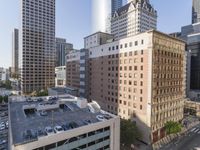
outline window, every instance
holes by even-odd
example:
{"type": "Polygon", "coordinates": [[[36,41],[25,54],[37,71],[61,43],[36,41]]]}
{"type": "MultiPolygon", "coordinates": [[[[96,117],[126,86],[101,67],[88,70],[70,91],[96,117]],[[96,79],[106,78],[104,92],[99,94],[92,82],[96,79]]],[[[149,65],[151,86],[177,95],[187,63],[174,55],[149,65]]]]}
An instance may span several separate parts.
{"type": "Polygon", "coordinates": [[[141,62],[143,62],[143,58],[141,58],[141,62]]]}
{"type": "Polygon", "coordinates": [[[126,49],[128,44],[126,43],[125,43],[125,47],[126,49]]]}
{"type": "Polygon", "coordinates": [[[135,41],[135,46],[137,46],[138,45],[138,41],[135,41]]]}
{"type": "Polygon", "coordinates": [[[141,66],[141,70],[143,70],[143,66],[141,66]]]}
{"type": "Polygon", "coordinates": [[[140,110],[142,110],[142,105],[140,105],[140,110]]]}
{"type": "Polygon", "coordinates": [[[143,74],[141,74],[140,77],[143,78],[143,74]]]}
{"type": "Polygon", "coordinates": [[[129,45],[129,47],[132,47],[132,42],[130,42],[129,45]]]}
{"type": "Polygon", "coordinates": [[[144,40],[141,40],[141,44],[144,44],[144,40]]]}
{"type": "Polygon", "coordinates": [[[136,71],[137,70],[137,66],[134,66],[134,70],[136,71]]]}
{"type": "Polygon", "coordinates": [[[141,50],[141,55],[143,55],[143,50],[141,50]]]}

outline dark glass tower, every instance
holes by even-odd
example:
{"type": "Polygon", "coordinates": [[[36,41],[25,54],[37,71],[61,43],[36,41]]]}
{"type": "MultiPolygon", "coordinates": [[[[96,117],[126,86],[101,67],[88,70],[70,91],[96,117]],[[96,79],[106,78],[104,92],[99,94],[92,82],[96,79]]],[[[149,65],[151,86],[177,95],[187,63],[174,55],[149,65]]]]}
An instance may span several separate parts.
{"type": "Polygon", "coordinates": [[[195,23],[200,22],[200,0],[193,0],[192,11],[192,23],[195,23]]]}
{"type": "Polygon", "coordinates": [[[122,7],[122,0],[112,0],[112,4],[111,2],[112,6],[112,11],[111,9],[113,15],[115,11],[121,7],[122,7]]]}

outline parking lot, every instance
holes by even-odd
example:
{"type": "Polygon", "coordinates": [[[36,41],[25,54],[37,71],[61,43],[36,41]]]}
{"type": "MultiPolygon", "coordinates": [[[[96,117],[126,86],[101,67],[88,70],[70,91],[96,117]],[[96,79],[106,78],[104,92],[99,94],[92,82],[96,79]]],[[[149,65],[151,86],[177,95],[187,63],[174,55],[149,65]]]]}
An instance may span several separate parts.
{"type": "Polygon", "coordinates": [[[6,104],[0,104],[0,150],[7,150],[8,148],[8,105],[6,104]]]}

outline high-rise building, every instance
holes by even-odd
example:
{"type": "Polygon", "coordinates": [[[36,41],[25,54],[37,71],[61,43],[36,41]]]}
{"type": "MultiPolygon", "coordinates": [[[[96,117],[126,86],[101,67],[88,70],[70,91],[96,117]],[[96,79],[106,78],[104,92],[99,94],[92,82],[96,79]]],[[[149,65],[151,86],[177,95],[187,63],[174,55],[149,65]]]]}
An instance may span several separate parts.
{"type": "Polygon", "coordinates": [[[72,50],[74,51],[70,51],[66,56],[66,86],[68,87],[75,88],[79,89],[80,87],[80,51],[78,50],[72,50]]]}
{"type": "Polygon", "coordinates": [[[186,74],[187,84],[187,97],[191,99],[192,100],[199,100],[200,102],[200,88],[199,84],[200,80],[199,74],[200,76],[199,66],[200,68],[200,50],[199,52],[200,44],[200,22],[196,23],[184,26],[181,29],[181,35],[179,38],[187,42],[186,50],[187,58],[187,66],[186,70],[187,76],[186,74]]]}
{"type": "Polygon", "coordinates": [[[192,11],[192,24],[195,23],[200,22],[200,0],[193,0],[192,11]]]}
{"type": "Polygon", "coordinates": [[[118,39],[119,39],[132,36],[139,33],[147,31],[151,29],[156,29],[157,27],[157,12],[149,2],[148,0],[130,0],[129,3],[117,10],[112,17],[111,22],[111,34],[113,34],[117,40],[118,39]]]}
{"type": "Polygon", "coordinates": [[[21,89],[23,93],[29,93],[43,89],[47,89],[47,88],[55,85],[55,0],[47,0],[43,1],[39,0],[35,1],[25,0],[21,0],[21,19],[20,42],[20,58],[21,80],[21,89]]]}
{"type": "Polygon", "coordinates": [[[48,101],[49,97],[41,97],[33,98],[35,102],[27,102],[26,99],[19,97],[10,97],[9,110],[9,150],[77,150],[120,150],[120,118],[101,109],[101,107],[94,101],[88,103],[86,99],[81,98],[70,95],[66,95],[62,96],[55,95],[49,98],[54,100],[50,102],[48,101]]]}
{"type": "Polygon", "coordinates": [[[18,29],[14,29],[12,35],[12,74],[19,74],[19,31],[18,29]]]}
{"type": "Polygon", "coordinates": [[[166,136],[164,126],[167,121],[180,121],[183,117],[183,110],[185,95],[185,43],[181,40],[172,37],[157,31],[152,30],[142,33],[98,46],[89,48],[89,93],[89,100],[96,100],[102,108],[107,111],[120,116],[125,119],[132,119],[143,133],[143,141],[147,143],[154,143],[166,136]]]}
{"type": "Polygon", "coordinates": [[[119,9],[121,7],[122,7],[123,2],[121,1],[123,0],[112,0],[111,3],[112,11],[112,15],[113,15],[115,11],[119,9]]]}
{"type": "Polygon", "coordinates": [[[66,44],[66,39],[60,38],[56,38],[56,66],[65,66],[66,61],[65,57],[68,52],[72,50],[73,50],[73,44],[67,43],[66,44]]]}
{"type": "Polygon", "coordinates": [[[110,26],[111,9],[111,0],[93,0],[91,1],[92,3],[92,14],[91,12],[92,16],[92,33],[99,32],[97,31],[105,32],[109,32],[110,28],[109,26],[110,26]]]}

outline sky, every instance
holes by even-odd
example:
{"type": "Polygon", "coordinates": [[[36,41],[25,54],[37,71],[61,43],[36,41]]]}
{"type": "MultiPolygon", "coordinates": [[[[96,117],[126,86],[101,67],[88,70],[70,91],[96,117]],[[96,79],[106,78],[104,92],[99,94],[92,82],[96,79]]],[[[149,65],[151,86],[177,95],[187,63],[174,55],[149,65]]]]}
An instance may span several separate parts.
{"type": "MultiPolygon", "coordinates": [[[[75,49],[83,48],[83,38],[91,34],[91,0],[56,0],[56,37],[66,38],[68,43],[73,43],[75,49]]],[[[181,30],[181,26],[187,25],[191,23],[191,18],[192,0],[150,0],[154,7],[158,13],[158,30],[167,33],[176,32],[181,30]]],[[[8,68],[11,64],[12,60],[12,32],[14,28],[18,28],[20,23],[20,0],[0,0],[0,67],[4,67],[8,68]]]]}

